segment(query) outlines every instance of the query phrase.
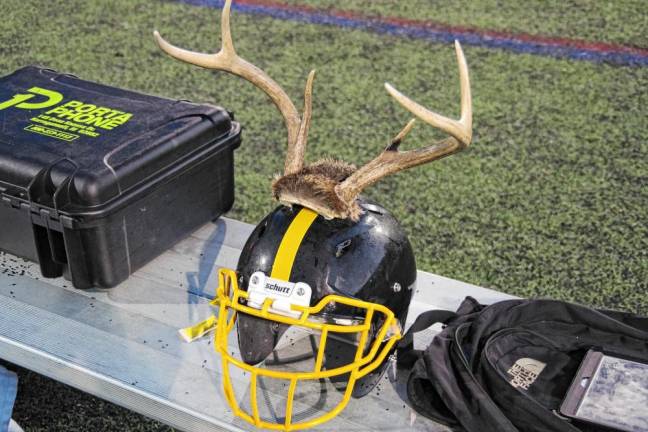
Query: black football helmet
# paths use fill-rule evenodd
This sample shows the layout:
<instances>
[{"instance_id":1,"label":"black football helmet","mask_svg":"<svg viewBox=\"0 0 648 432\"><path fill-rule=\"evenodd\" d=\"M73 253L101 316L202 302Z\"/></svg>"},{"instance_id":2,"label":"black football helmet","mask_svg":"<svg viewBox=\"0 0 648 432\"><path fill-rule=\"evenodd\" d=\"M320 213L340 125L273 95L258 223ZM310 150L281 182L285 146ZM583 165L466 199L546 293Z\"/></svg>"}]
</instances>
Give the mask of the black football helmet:
<instances>
[{"instance_id":1,"label":"black football helmet","mask_svg":"<svg viewBox=\"0 0 648 432\"><path fill-rule=\"evenodd\" d=\"M237 271L239 287L245 290L253 276L260 272L267 276L276 275L278 252L294 255L289 271L283 273L287 283L306 283L312 290L309 306L314 306L328 295L339 295L385 306L393 312L401 328L404 327L416 277L416 263L410 242L397 220L383 207L362 199L360 203L363 213L358 221L334 219L328 220L318 214L300 238L287 239L287 234L304 208L279 206L259 223L246 242L238 262ZM237 324L239 346L242 359L249 364L258 364L271 354L279 339L289 326L246 314L239 314ZM358 321L366 311L333 302L325 307L318 318L324 321L336 323ZM345 350L345 344L327 344L328 350L325 354L324 368L333 368L352 361L353 350ZM374 387L384 370L386 361L358 381L353 391L353 397L363 396ZM375 322L373 336L383 323Z\"/></svg>"}]
</instances>

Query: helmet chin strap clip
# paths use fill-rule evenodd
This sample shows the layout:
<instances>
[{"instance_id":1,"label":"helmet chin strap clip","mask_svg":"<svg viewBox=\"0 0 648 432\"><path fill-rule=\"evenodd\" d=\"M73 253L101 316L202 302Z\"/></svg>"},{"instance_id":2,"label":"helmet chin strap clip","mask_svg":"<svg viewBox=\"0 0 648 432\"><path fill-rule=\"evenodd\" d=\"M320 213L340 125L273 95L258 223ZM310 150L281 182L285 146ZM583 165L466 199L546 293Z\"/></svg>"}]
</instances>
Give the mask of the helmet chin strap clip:
<instances>
[{"instance_id":1,"label":"helmet chin strap clip","mask_svg":"<svg viewBox=\"0 0 648 432\"><path fill-rule=\"evenodd\" d=\"M262 309L267 300L271 298L272 302L267 311L277 314L290 317L297 318L301 317L301 312L292 310L291 305L295 305L305 307L309 307L312 294L312 288L307 284L302 282L294 283L272 278L266 275L262 272L258 271L251 275L247 291L248 295L247 302L248 306L258 309Z\"/></svg>"}]
</instances>

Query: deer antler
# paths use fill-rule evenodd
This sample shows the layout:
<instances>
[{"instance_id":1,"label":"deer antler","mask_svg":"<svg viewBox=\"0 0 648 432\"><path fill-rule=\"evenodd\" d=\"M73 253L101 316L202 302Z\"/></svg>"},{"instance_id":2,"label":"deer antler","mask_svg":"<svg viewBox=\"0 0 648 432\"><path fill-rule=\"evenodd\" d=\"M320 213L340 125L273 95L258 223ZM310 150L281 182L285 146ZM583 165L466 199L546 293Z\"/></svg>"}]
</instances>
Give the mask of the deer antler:
<instances>
[{"instance_id":1,"label":"deer antler","mask_svg":"<svg viewBox=\"0 0 648 432\"><path fill-rule=\"evenodd\" d=\"M341 200L351 207L362 190L384 177L402 170L436 160L462 150L470 144L472 137L472 108L470 86L467 64L460 44L455 40L455 46L459 70L461 90L461 117L458 121L444 117L429 110L408 98L386 82L385 89L404 107L425 122L447 133L451 136L441 141L424 148L403 152L397 149L414 124L414 120L410 121L404 129L394 138L389 146L377 157L356 171L345 180L335 187L335 191Z\"/></svg>"},{"instance_id":2,"label":"deer antler","mask_svg":"<svg viewBox=\"0 0 648 432\"><path fill-rule=\"evenodd\" d=\"M301 118L293 103L283 89L263 71L237 55L233 45L230 29L230 18L231 0L226 0L222 15L222 49L216 54L195 53L173 46L162 38L157 31L153 33L161 49L174 58L202 67L225 71L246 79L264 91L272 100L284 117L288 133L288 146L284 174L273 181L272 187L275 198L286 205L296 204L313 209L326 218L347 218L358 220L362 212L355 198L368 186L388 175L447 156L465 148L470 144L472 136L472 110L468 69L460 44L455 42L461 85L461 119L453 120L434 113L403 95L389 84L385 84L386 89L397 101L421 120L448 133L450 137L424 148L403 152L398 151L398 147L414 125L414 120L409 122L380 155L359 169L343 161L325 159L304 167L304 156L312 110L312 93L314 70L309 75L305 89L303 114Z\"/></svg>"},{"instance_id":3,"label":"deer antler","mask_svg":"<svg viewBox=\"0 0 648 432\"><path fill-rule=\"evenodd\" d=\"M208 54L193 52L176 47L164 40L156 30L154 36L160 48L170 56L182 61L205 68L220 70L242 77L264 91L272 100L283 116L287 128L288 138L288 147L285 165L285 174L296 173L302 169L311 113L310 106L310 100L314 75L314 70L310 73L305 92L305 104L304 115L302 119L290 98L276 82L262 70L238 56L233 45L230 28L230 18L231 0L226 0L223 10L221 30L222 48L217 54Z\"/></svg>"}]
</instances>

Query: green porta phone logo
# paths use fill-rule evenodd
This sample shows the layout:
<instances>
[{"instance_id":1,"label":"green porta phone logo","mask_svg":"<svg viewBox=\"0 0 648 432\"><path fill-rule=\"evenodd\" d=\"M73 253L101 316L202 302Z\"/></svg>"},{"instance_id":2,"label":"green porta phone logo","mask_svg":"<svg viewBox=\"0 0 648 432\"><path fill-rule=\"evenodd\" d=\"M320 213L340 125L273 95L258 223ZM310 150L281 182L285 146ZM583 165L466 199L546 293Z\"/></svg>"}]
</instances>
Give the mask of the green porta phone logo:
<instances>
[{"instance_id":1,"label":"green porta phone logo","mask_svg":"<svg viewBox=\"0 0 648 432\"><path fill-rule=\"evenodd\" d=\"M99 106L72 99L60 105L65 96L58 92L38 87L32 87L24 94L16 94L10 99L0 103L0 111L12 107L27 110L51 109L30 119L31 123L23 130L66 141L73 141L82 135L87 137L96 138L100 136L102 130L112 130L124 124L130 120L133 114L111 108Z\"/></svg>"},{"instance_id":2,"label":"green porta phone logo","mask_svg":"<svg viewBox=\"0 0 648 432\"><path fill-rule=\"evenodd\" d=\"M50 107L59 103L63 100L63 95L58 92L45 89L38 87L33 87L28 90L26 90L32 94L19 94L15 95L10 99L4 102L0 103L0 110L2 110L14 106L17 108L26 109L41 109ZM45 101L35 102L25 102L32 99L38 95L47 98Z\"/></svg>"}]
</instances>

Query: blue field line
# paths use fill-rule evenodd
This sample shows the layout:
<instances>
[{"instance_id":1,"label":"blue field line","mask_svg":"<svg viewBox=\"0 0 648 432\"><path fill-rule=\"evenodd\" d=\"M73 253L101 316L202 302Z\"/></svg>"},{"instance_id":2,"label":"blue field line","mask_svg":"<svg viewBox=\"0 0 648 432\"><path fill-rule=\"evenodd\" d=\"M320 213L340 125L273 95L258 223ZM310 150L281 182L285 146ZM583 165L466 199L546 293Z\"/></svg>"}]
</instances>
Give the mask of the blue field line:
<instances>
[{"instance_id":1,"label":"blue field line","mask_svg":"<svg viewBox=\"0 0 648 432\"><path fill-rule=\"evenodd\" d=\"M375 18L353 16L349 17L310 9L306 10L295 6L272 3L265 4L264 0L233 3L232 8L240 13L270 17L283 20L371 31L379 33L437 42L450 43L457 40L466 45L497 49L522 54L528 54L584 61L630 66L648 66L648 56L637 53L584 48L558 44L517 39L513 36L508 38L498 37L472 30L443 30L390 22ZM224 2L220 0L175 0L182 3L211 8L222 8Z\"/></svg>"}]
</instances>

